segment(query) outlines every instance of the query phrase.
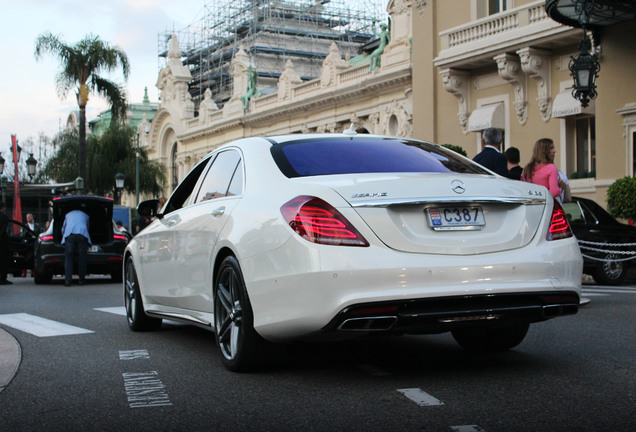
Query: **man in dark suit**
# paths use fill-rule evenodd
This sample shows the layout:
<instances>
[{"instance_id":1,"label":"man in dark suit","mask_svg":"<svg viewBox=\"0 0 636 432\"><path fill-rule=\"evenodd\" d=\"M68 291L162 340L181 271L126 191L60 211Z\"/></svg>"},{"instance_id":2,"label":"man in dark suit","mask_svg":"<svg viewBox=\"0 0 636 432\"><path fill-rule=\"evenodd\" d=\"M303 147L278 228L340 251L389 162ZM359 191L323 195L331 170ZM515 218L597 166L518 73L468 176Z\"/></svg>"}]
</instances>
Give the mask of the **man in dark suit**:
<instances>
[{"instance_id":1,"label":"man in dark suit","mask_svg":"<svg viewBox=\"0 0 636 432\"><path fill-rule=\"evenodd\" d=\"M6 206L4 202L0 201L0 285L7 285L13 283L7 279L10 255L9 246L9 240L8 227L10 220L9 216L5 214Z\"/></svg>"},{"instance_id":2,"label":"man in dark suit","mask_svg":"<svg viewBox=\"0 0 636 432\"><path fill-rule=\"evenodd\" d=\"M500 147L502 139L502 135L501 130L494 128L488 128L483 130L481 139L482 145L482 151L475 156L472 160L502 176L507 177L508 173L507 164L507 160L504 154L500 152Z\"/></svg>"}]
</instances>

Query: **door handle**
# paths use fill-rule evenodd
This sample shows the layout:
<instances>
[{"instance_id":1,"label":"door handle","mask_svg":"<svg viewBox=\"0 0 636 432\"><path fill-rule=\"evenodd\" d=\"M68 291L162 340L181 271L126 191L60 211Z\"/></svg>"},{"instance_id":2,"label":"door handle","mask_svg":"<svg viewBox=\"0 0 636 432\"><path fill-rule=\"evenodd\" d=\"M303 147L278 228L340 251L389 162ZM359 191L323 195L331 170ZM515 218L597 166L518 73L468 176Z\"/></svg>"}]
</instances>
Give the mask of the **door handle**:
<instances>
[{"instance_id":1,"label":"door handle","mask_svg":"<svg viewBox=\"0 0 636 432\"><path fill-rule=\"evenodd\" d=\"M212 211L211 215L214 217L219 217L223 215L225 211L225 207L220 207Z\"/></svg>"}]
</instances>

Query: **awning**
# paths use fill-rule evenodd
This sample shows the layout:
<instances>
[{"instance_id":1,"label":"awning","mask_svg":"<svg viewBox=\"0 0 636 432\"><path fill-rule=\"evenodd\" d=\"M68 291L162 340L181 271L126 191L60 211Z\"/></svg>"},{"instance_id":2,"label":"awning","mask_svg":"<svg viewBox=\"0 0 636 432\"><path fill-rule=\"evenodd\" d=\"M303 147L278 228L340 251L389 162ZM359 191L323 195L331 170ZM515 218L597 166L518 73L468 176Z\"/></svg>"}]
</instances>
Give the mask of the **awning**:
<instances>
[{"instance_id":1,"label":"awning","mask_svg":"<svg viewBox=\"0 0 636 432\"><path fill-rule=\"evenodd\" d=\"M558 94L554 99L552 106L552 117L558 118L571 116L581 114L595 114L595 104L594 100L590 100L588 107L582 107L580 102L571 95L571 88Z\"/></svg>"},{"instance_id":2,"label":"awning","mask_svg":"<svg viewBox=\"0 0 636 432\"><path fill-rule=\"evenodd\" d=\"M505 128L504 117L504 108L503 103L494 103L496 104L485 105L478 108L471 113L468 122L468 131L472 132L479 131L492 127L503 129Z\"/></svg>"}]
</instances>

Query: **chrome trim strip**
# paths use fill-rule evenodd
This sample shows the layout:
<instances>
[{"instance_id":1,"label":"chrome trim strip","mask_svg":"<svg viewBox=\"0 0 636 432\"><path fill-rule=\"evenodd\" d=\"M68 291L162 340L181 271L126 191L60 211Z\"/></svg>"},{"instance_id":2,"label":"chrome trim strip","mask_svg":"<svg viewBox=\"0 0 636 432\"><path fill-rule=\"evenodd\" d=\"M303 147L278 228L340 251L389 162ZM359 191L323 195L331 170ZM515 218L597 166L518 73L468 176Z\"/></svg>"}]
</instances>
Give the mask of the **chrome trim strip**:
<instances>
[{"instance_id":1,"label":"chrome trim strip","mask_svg":"<svg viewBox=\"0 0 636 432\"><path fill-rule=\"evenodd\" d=\"M171 319L179 321L191 322L209 327L213 326L211 323L194 317L190 315L173 313L166 312L150 311L146 311L147 315L153 316L158 318Z\"/></svg>"},{"instance_id":2,"label":"chrome trim strip","mask_svg":"<svg viewBox=\"0 0 636 432\"><path fill-rule=\"evenodd\" d=\"M436 205L449 203L454 204L458 203L467 204L503 204L526 205L545 205L547 201L543 198L530 198L508 197L452 197L446 196L444 197L414 198L391 199L381 200L372 200L350 201L350 205L355 208L371 207L372 208L382 208L394 205Z\"/></svg>"}]
</instances>

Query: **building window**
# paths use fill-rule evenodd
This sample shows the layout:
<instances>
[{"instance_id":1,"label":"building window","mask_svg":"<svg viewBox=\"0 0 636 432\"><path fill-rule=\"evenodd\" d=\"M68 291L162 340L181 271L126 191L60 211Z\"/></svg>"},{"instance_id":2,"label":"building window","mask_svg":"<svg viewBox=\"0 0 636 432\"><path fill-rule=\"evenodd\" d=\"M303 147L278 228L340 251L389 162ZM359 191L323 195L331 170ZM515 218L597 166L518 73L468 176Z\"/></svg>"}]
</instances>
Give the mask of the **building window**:
<instances>
[{"instance_id":1,"label":"building window","mask_svg":"<svg viewBox=\"0 0 636 432\"><path fill-rule=\"evenodd\" d=\"M573 119L573 136L567 150L569 155L568 166L569 178L583 178L596 176L596 159L595 136L595 117L577 117Z\"/></svg>"},{"instance_id":2,"label":"building window","mask_svg":"<svg viewBox=\"0 0 636 432\"><path fill-rule=\"evenodd\" d=\"M473 0L473 19L477 19L482 18L505 11L510 9L514 7L513 0Z\"/></svg>"},{"instance_id":3,"label":"building window","mask_svg":"<svg viewBox=\"0 0 636 432\"><path fill-rule=\"evenodd\" d=\"M507 5L508 1L506 0L488 0L488 15L490 15L501 12L507 10Z\"/></svg>"}]
</instances>

